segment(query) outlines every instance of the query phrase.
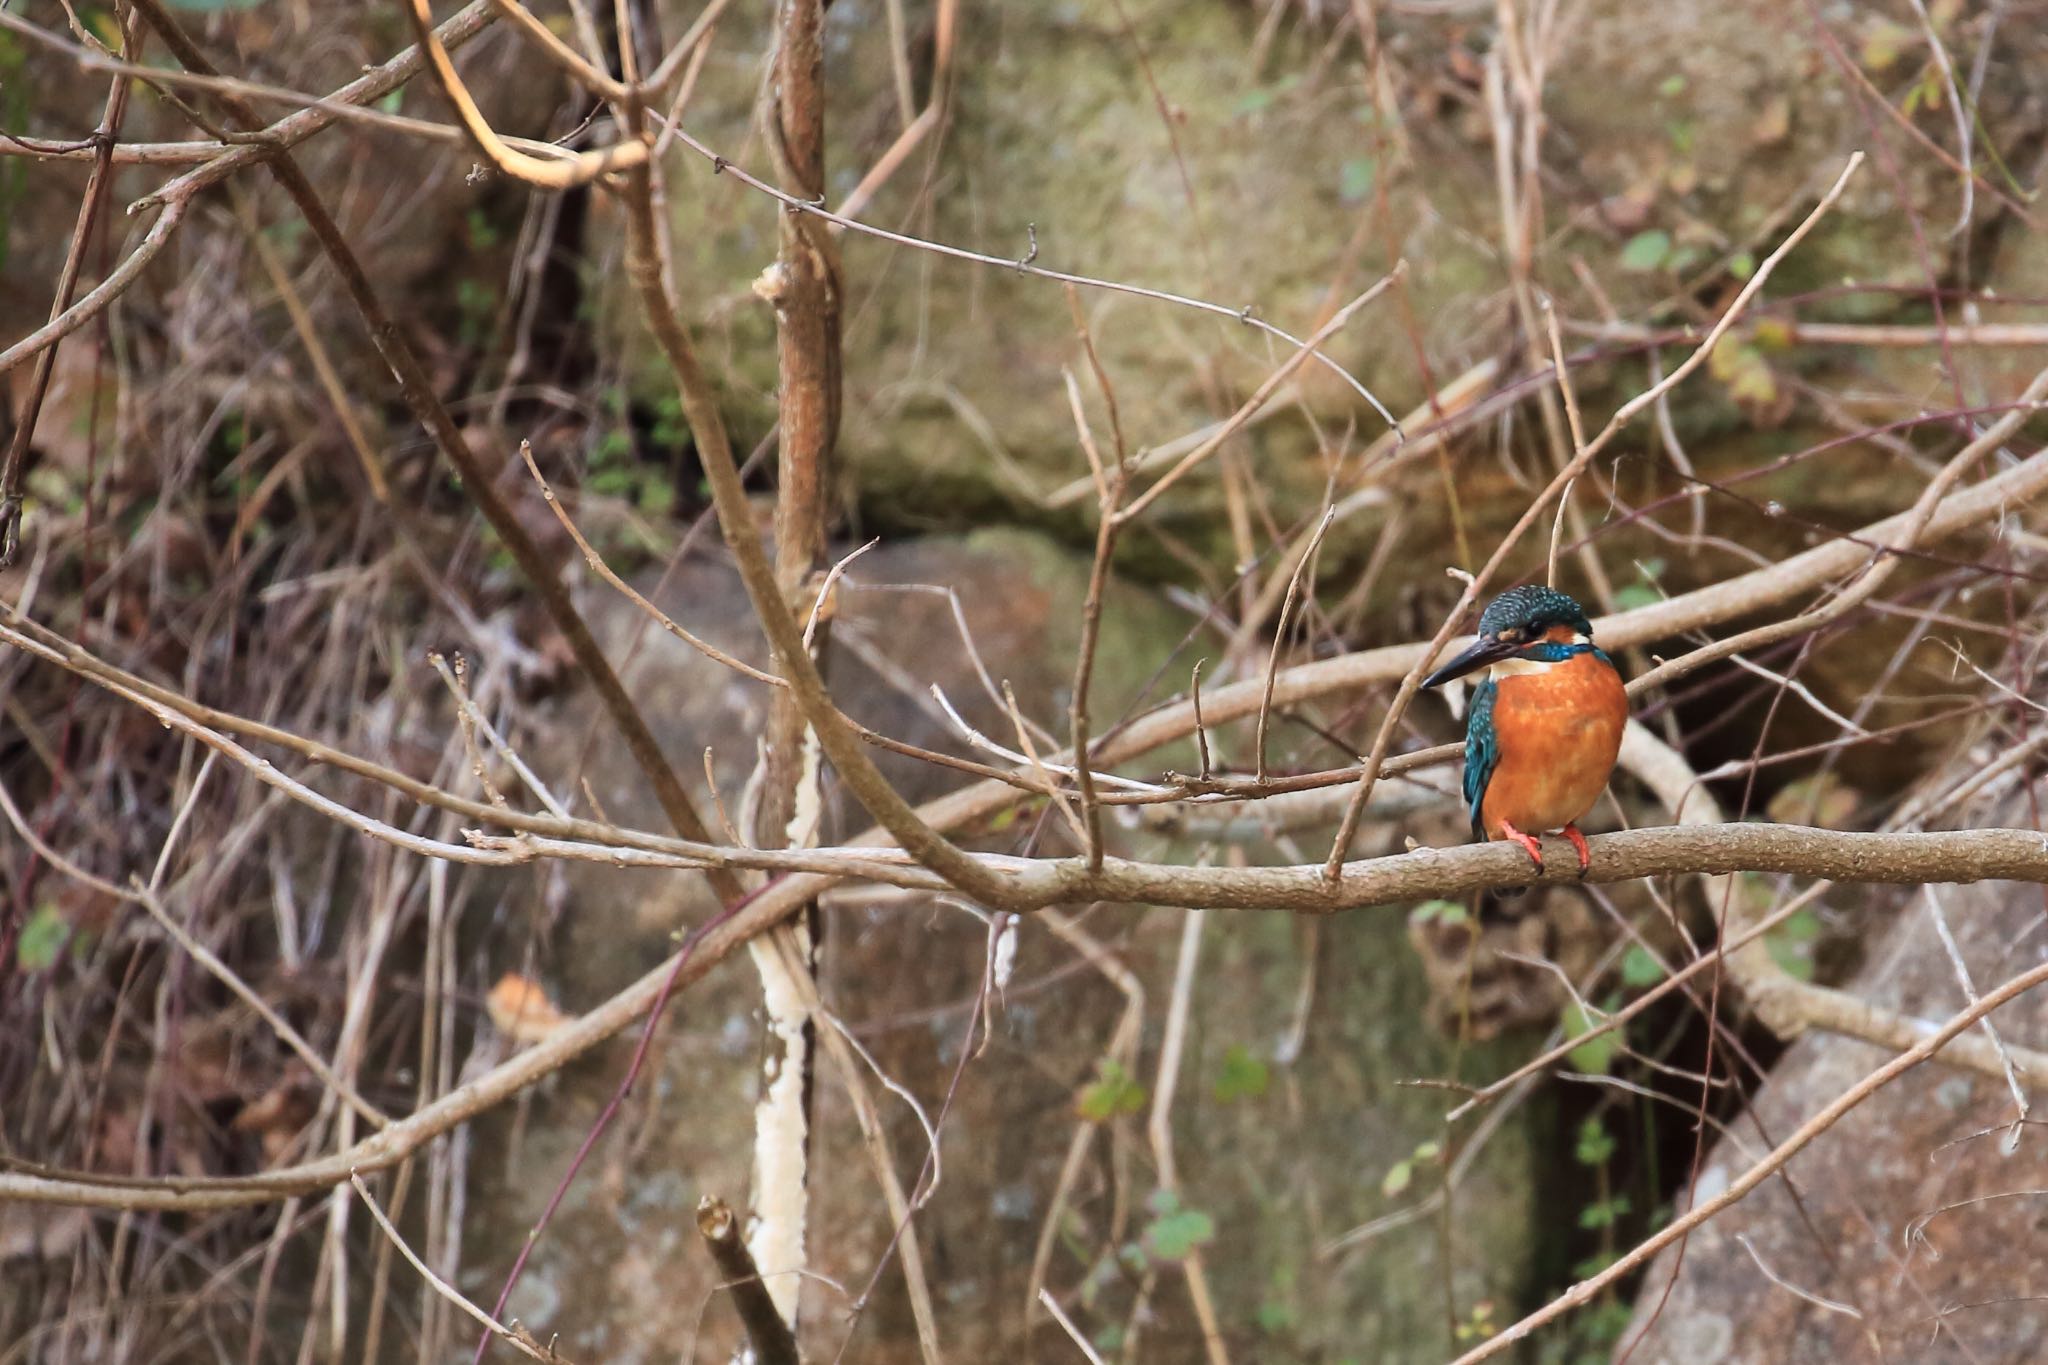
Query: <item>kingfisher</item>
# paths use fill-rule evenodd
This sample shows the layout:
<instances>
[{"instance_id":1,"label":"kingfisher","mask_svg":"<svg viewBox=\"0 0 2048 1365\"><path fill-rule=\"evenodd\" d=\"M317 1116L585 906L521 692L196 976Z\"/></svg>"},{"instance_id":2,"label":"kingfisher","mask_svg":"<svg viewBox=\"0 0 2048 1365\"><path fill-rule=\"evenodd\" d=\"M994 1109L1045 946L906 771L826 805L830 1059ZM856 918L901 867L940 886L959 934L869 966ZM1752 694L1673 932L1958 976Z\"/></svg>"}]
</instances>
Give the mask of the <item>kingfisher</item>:
<instances>
[{"instance_id":1,"label":"kingfisher","mask_svg":"<svg viewBox=\"0 0 2048 1365\"><path fill-rule=\"evenodd\" d=\"M1559 830L1575 847L1582 877L1591 864L1585 838L1575 825L1598 800L1615 765L1629 710L1621 676L1610 657L1593 643L1590 620L1574 598L1544 585L1523 585L1501 594L1481 614L1476 642L1427 677L1421 685L1431 688L1485 667L1488 676L1474 691L1468 712L1463 791L1475 840L1507 839L1521 846L1542 872L1541 834Z\"/></svg>"}]
</instances>

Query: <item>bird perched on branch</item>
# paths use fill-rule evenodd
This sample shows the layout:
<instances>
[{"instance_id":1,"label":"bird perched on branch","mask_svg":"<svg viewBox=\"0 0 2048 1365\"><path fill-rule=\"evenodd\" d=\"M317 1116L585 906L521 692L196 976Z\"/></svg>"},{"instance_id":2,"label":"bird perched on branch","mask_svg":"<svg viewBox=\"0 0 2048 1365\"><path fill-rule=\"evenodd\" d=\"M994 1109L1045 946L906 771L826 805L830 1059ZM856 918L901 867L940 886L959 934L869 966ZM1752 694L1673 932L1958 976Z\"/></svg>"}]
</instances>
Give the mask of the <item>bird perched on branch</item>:
<instances>
[{"instance_id":1,"label":"bird perched on branch","mask_svg":"<svg viewBox=\"0 0 2048 1365\"><path fill-rule=\"evenodd\" d=\"M1603 792L1615 763L1628 714L1627 697L1615 663L1592 642L1590 621L1575 599L1546 586L1525 585L1500 594L1482 613L1476 642L1423 680L1423 687L1433 687L1484 668L1488 675L1475 691L1469 706L1463 787L1475 839L1509 839L1526 850L1540 873L1544 863L1539 835L1560 830L1576 849L1582 876L1589 867L1588 845L1576 825Z\"/></svg>"}]
</instances>

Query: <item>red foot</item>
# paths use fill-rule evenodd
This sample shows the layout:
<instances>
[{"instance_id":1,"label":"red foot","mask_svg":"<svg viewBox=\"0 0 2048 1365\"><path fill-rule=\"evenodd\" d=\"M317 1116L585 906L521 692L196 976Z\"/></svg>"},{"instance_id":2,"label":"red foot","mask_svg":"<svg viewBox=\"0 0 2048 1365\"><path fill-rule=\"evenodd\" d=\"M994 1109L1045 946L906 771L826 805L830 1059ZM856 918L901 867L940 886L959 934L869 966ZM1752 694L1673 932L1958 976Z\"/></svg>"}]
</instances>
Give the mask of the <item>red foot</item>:
<instances>
[{"instance_id":1,"label":"red foot","mask_svg":"<svg viewBox=\"0 0 2048 1365\"><path fill-rule=\"evenodd\" d=\"M1502 820L1500 828L1503 837L1521 846L1531 858L1538 873L1542 872L1544 864L1540 840L1532 835L1522 832L1507 820Z\"/></svg>"},{"instance_id":2,"label":"red foot","mask_svg":"<svg viewBox=\"0 0 2048 1365\"><path fill-rule=\"evenodd\" d=\"M1590 867L1590 857L1586 839L1574 824L1567 823L1562 832L1575 848L1578 857L1581 879L1585 879Z\"/></svg>"}]
</instances>

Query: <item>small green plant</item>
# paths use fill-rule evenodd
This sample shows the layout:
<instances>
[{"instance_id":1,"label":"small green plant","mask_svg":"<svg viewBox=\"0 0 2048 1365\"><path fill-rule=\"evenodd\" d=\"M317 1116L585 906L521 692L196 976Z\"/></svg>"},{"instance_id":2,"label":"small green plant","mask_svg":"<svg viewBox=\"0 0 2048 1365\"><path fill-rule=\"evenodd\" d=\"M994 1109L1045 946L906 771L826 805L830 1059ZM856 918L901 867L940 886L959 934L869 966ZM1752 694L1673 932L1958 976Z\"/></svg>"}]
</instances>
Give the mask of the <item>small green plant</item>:
<instances>
[{"instance_id":1,"label":"small green plant","mask_svg":"<svg viewBox=\"0 0 2048 1365\"><path fill-rule=\"evenodd\" d=\"M1176 1192L1162 1189L1154 1192L1147 1203L1155 1217L1141 1235L1138 1245L1143 1255L1151 1261L1182 1261L1214 1240L1215 1226L1212 1217L1202 1210L1184 1206Z\"/></svg>"},{"instance_id":2,"label":"small green plant","mask_svg":"<svg viewBox=\"0 0 2048 1365\"><path fill-rule=\"evenodd\" d=\"M458 337L465 348L477 348L487 335L498 308L499 296L493 285L476 279L461 279L456 282L455 294L458 316Z\"/></svg>"},{"instance_id":3,"label":"small green plant","mask_svg":"<svg viewBox=\"0 0 2048 1365\"><path fill-rule=\"evenodd\" d=\"M1440 1143L1432 1140L1419 1144L1410 1156L1402 1159L1389 1168L1381 1183L1381 1193L1388 1198L1394 1198L1405 1192L1411 1186L1417 1166L1435 1164L1441 1161L1443 1150Z\"/></svg>"},{"instance_id":4,"label":"small green plant","mask_svg":"<svg viewBox=\"0 0 2048 1365\"><path fill-rule=\"evenodd\" d=\"M1815 954L1822 931L1822 922L1811 909L1802 908L1765 934L1765 944L1773 960L1790 975L1801 981L1811 981L1815 974Z\"/></svg>"},{"instance_id":5,"label":"small green plant","mask_svg":"<svg viewBox=\"0 0 2048 1365\"><path fill-rule=\"evenodd\" d=\"M1631 946L1623 958L1620 969L1623 982L1628 987L1641 989L1653 986L1664 980L1667 974L1664 968L1652 954L1640 944Z\"/></svg>"},{"instance_id":6,"label":"small green plant","mask_svg":"<svg viewBox=\"0 0 2048 1365\"><path fill-rule=\"evenodd\" d=\"M1648 229L1633 236L1622 248L1618 260L1622 269L1635 273L1649 273L1663 269L1672 251L1672 240L1669 233L1661 229Z\"/></svg>"},{"instance_id":7,"label":"small green plant","mask_svg":"<svg viewBox=\"0 0 2048 1365\"><path fill-rule=\"evenodd\" d=\"M16 941L16 961L18 970L25 974L46 970L58 962L72 937L71 925L53 904L44 903L33 913L22 927Z\"/></svg>"},{"instance_id":8,"label":"small green plant","mask_svg":"<svg viewBox=\"0 0 2048 1365\"><path fill-rule=\"evenodd\" d=\"M1242 1044L1233 1044L1226 1051L1212 1092L1219 1103L1228 1103L1240 1099L1255 1099L1265 1094L1270 1078L1268 1065Z\"/></svg>"},{"instance_id":9,"label":"small green plant","mask_svg":"<svg viewBox=\"0 0 2048 1365\"><path fill-rule=\"evenodd\" d=\"M1610 996L1600 1009L1592 1009L1575 1000L1565 1007L1561 1022L1568 1038L1585 1038L1569 1052L1568 1059L1573 1067L1582 1072L1601 1075L1607 1074L1624 1045L1624 1026L1619 1025L1604 1032L1594 1032L1606 1022L1606 1016L1620 1005L1618 996Z\"/></svg>"},{"instance_id":10,"label":"small green plant","mask_svg":"<svg viewBox=\"0 0 2048 1365\"><path fill-rule=\"evenodd\" d=\"M1455 1329L1456 1340L1461 1344L1490 1339L1500 1330L1494 1319L1495 1305L1490 1299L1475 1303L1466 1318L1458 1323Z\"/></svg>"},{"instance_id":11,"label":"small green plant","mask_svg":"<svg viewBox=\"0 0 2048 1365\"><path fill-rule=\"evenodd\" d=\"M1433 899L1421 903L1410 914L1410 922L1418 924L1434 922L1450 928L1464 923L1471 917L1468 908L1462 904L1447 900Z\"/></svg>"},{"instance_id":12,"label":"small green plant","mask_svg":"<svg viewBox=\"0 0 2048 1365\"><path fill-rule=\"evenodd\" d=\"M502 232L481 207L471 206L465 217L465 225L469 246L474 250L487 251L499 245L502 239Z\"/></svg>"},{"instance_id":13,"label":"small green plant","mask_svg":"<svg viewBox=\"0 0 2048 1365\"><path fill-rule=\"evenodd\" d=\"M1083 1088L1077 1098L1075 1108L1079 1117L1090 1122L1105 1122L1120 1115L1135 1114L1143 1109L1147 1101L1147 1093L1122 1063L1110 1058L1103 1058L1097 1064L1097 1079Z\"/></svg>"},{"instance_id":14,"label":"small green plant","mask_svg":"<svg viewBox=\"0 0 2048 1365\"><path fill-rule=\"evenodd\" d=\"M1348 204L1356 204L1367 198L1372 192L1376 177L1376 162L1371 156L1358 156L1347 160L1340 166L1339 185L1339 199Z\"/></svg>"},{"instance_id":15,"label":"small green plant","mask_svg":"<svg viewBox=\"0 0 2048 1365\"><path fill-rule=\"evenodd\" d=\"M1616 610L1627 610L1650 605L1662 600L1666 595L1659 584L1667 563L1660 557L1651 556L1635 561L1637 579L1616 589L1614 596Z\"/></svg>"},{"instance_id":16,"label":"small green plant","mask_svg":"<svg viewBox=\"0 0 2048 1365\"><path fill-rule=\"evenodd\" d=\"M1628 1195L1612 1189L1612 1163L1619 1146L1597 1113L1584 1119L1575 1138L1574 1161L1594 1172L1596 1196L1579 1211L1578 1226L1600 1234L1601 1248L1573 1266L1571 1274L1581 1281L1605 1270L1618 1259L1617 1231L1619 1223L1633 1210ZM1604 1361L1631 1321L1631 1308L1609 1287L1595 1306L1581 1316L1564 1340L1545 1352L1544 1360Z\"/></svg>"}]
</instances>

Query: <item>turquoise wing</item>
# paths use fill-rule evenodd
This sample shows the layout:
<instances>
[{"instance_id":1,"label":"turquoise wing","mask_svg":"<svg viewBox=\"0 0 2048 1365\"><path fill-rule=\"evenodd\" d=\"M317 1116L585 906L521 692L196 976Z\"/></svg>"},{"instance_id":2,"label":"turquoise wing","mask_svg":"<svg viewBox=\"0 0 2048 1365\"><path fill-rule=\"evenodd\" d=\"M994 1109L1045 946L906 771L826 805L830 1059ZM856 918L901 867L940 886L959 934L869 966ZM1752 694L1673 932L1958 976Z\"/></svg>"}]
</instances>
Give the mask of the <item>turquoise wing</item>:
<instances>
[{"instance_id":1,"label":"turquoise wing","mask_svg":"<svg viewBox=\"0 0 2048 1365\"><path fill-rule=\"evenodd\" d=\"M1497 687L1490 677L1474 690L1469 706L1463 786L1471 827L1476 840L1485 841L1487 837L1482 820L1482 803L1489 782L1499 760L1499 743L1492 716Z\"/></svg>"}]
</instances>

